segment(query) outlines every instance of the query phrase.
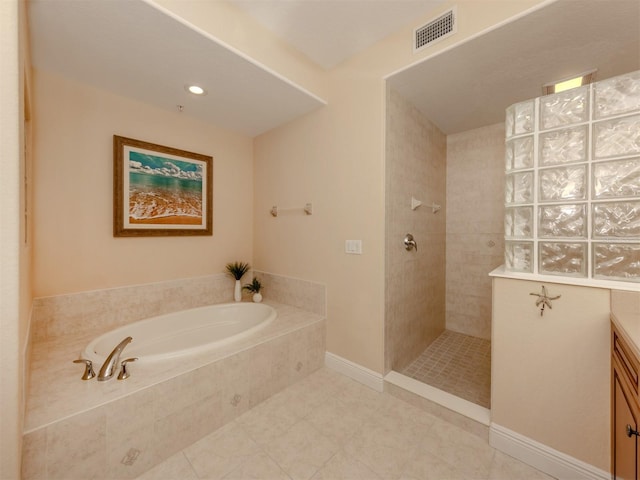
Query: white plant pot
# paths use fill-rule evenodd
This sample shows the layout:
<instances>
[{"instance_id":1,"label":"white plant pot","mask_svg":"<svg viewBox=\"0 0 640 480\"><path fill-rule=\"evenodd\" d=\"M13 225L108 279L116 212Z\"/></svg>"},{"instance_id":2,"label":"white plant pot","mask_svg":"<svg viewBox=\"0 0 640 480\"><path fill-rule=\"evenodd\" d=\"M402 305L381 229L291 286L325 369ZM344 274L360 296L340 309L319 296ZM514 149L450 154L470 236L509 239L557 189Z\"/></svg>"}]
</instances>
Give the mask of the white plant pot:
<instances>
[{"instance_id":1,"label":"white plant pot","mask_svg":"<svg viewBox=\"0 0 640 480\"><path fill-rule=\"evenodd\" d=\"M258 303L260 303L262 300L262 295L259 293L254 293L253 298L253 302Z\"/></svg>"},{"instance_id":2,"label":"white plant pot","mask_svg":"<svg viewBox=\"0 0 640 480\"><path fill-rule=\"evenodd\" d=\"M240 280L236 280L235 282L234 295L234 301L239 302L241 301L242 297L241 285Z\"/></svg>"}]
</instances>

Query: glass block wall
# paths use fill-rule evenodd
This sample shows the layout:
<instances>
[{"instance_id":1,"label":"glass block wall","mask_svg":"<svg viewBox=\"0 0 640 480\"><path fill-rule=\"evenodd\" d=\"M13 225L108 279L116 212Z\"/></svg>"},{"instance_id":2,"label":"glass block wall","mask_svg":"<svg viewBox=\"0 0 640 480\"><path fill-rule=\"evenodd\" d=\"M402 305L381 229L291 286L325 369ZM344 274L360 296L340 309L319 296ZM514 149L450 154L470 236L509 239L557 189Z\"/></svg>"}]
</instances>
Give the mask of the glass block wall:
<instances>
[{"instance_id":1,"label":"glass block wall","mask_svg":"<svg viewBox=\"0 0 640 480\"><path fill-rule=\"evenodd\" d=\"M640 71L512 105L506 110L505 268L509 271L633 282L640 282Z\"/></svg>"}]
</instances>

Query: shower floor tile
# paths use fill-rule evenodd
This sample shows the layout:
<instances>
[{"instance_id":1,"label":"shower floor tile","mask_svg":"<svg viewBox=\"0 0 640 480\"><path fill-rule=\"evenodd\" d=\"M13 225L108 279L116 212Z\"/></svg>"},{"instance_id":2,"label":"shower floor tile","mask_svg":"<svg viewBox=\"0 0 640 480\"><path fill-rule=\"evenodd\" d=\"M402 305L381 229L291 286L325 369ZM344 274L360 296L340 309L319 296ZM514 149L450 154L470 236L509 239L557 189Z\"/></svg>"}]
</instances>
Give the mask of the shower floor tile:
<instances>
[{"instance_id":1,"label":"shower floor tile","mask_svg":"<svg viewBox=\"0 0 640 480\"><path fill-rule=\"evenodd\" d=\"M452 394L486 408L490 408L490 384L491 346L490 341L447 330L432 342L422 354L400 373L419 381Z\"/></svg>"}]
</instances>

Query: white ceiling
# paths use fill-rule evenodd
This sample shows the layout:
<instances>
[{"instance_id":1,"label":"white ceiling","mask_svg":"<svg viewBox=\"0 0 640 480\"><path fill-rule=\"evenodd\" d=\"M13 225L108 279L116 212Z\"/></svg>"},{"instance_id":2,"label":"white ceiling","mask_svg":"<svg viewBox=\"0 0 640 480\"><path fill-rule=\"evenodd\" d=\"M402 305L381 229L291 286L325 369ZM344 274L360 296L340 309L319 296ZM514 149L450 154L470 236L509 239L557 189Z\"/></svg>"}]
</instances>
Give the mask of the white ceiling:
<instances>
[{"instance_id":1,"label":"white ceiling","mask_svg":"<svg viewBox=\"0 0 640 480\"><path fill-rule=\"evenodd\" d=\"M254 136L320 107L324 102L280 76L166 14L144 0L29 0L32 55L34 67L54 71L82 82L167 109L183 104L184 113L224 127ZM447 134L503 121L506 105L541 95L541 84L598 67L597 80L640 69L640 0L561 0L549 6L390 77L391 85L422 111ZM329 68L416 19L421 18L443 0L230 0L319 64ZM200 83L208 89L208 95L199 99L183 91L186 83ZM490 7L495 0L478 0Z\"/></svg>"},{"instance_id":2,"label":"white ceiling","mask_svg":"<svg viewBox=\"0 0 640 480\"><path fill-rule=\"evenodd\" d=\"M260 23L292 45L316 63L326 69L332 68L348 58L428 13L444 2L443 0L258 0L227 0L231 3L244 10Z\"/></svg>"},{"instance_id":3,"label":"white ceiling","mask_svg":"<svg viewBox=\"0 0 640 480\"><path fill-rule=\"evenodd\" d=\"M217 125L253 136L278 126L323 105L323 101L205 35L196 31L141 0L114 1L110 0L31 0L29 12L33 63L36 68L52 71L88 84L167 109L177 109L177 105L184 106L184 113ZM185 85L194 83L203 86L209 92L203 97L195 97L184 90Z\"/></svg>"},{"instance_id":4,"label":"white ceiling","mask_svg":"<svg viewBox=\"0 0 640 480\"><path fill-rule=\"evenodd\" d=\"M389 78L391 86L414 105L447 135L504 121L505 110L510 104L541 96L543 84L569 78L597 68L596 81L640 69L640 0L560 0L444 53L431 58Z\"/></svg>"}]
</instances>

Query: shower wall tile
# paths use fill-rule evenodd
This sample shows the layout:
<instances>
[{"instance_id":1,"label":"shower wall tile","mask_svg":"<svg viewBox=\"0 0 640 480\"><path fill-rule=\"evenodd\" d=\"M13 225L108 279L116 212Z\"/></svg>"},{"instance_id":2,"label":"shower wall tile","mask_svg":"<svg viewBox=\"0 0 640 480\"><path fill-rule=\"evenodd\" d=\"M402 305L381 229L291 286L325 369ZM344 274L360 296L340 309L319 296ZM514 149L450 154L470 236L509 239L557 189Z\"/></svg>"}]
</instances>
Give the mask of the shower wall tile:
<instances>
[{"instance_id":1,"label":"shower wall tile","mask_svg":"<svg viewBox=\"0 0 640 480\"><path fill-rule=\"evenodd\" d=\"M504 141L505 124L498 124L447 136L447 208L446 263L446 323L447 329L490 340L491 330L491 283L488 273L503 263L505 216L503 204L505 175L504 171L505 145ZM517 215L515 232L526 228L522 220L523 211L518 210L522 215ZM533 112L524 105L518 109L525 116Z\"/></svg>"},{"instance_id":2,"label":"shower wall tile","mask_svg":"<svg viewBox=\"0 0 640 480\"><path fill-rule=\"evenodd\" d=\"M386 204L385 230L386 234L385 266L386 270L385 305L385 369L400 368L412 361L445 327L445 219L448 209L445 186L446 163L446 137L413 106L389 87L387 93L386 170L385 174ZM406 233L412 233L418 245L418 251L407 252L401 242ZM412 196L422 201L424 205L413 211L410 205ZM433 214L430 207L433 202L442 206L438 214Z\"/></svg>"}]
</instances>

